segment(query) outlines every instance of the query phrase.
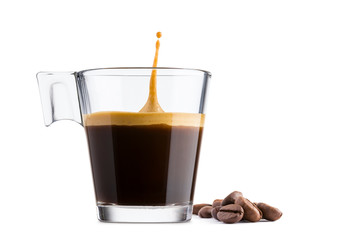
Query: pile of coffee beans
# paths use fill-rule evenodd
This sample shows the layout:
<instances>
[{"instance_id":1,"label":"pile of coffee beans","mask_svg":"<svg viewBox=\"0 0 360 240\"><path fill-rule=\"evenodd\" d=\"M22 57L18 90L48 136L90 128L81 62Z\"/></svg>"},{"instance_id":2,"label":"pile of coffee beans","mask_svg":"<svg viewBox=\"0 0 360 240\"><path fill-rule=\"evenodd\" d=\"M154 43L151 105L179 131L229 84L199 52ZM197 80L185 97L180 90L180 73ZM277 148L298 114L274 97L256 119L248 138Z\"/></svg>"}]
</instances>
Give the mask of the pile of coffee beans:
<instances>
[{"instance_id":1,"label":"pile of coffee beans","mask_svg":"<svg viewBox=\"0 0 360 240\"><path fill-rule=\"evenodd\" d=\"M238 191L231 192L226 198L222 199L218 199L214 200L212 204L195 204L193 207L193 214L197 214L201 218L213 218L219 221L226 223L236 223L242 221L257 222L261 219L265 219L271 221L276 221L282 216L282 212L280 210L265 203L254 203L243 197L242 193Z\"/></svg>"}]
</instances>

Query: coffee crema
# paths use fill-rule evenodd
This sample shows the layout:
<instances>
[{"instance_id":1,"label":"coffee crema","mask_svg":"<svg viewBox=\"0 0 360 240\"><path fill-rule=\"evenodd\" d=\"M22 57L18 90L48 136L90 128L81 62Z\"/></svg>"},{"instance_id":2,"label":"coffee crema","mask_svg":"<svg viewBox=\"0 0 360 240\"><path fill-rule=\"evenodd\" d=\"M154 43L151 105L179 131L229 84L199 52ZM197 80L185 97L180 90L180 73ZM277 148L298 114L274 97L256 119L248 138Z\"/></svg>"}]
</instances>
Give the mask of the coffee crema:
<instances>
[{"instance_id":1,"label":"coffee crema","mask_svg":"<svg viewBox=\"0 0 360 240\"><path fill-rule=\"evenodd\" d=\"M85 126L117 125L125 125L129 126L140 125L146 126L151 125L158 125L163 124L171 126L184 126L203 127L205 118L205 114L191 113L179 113L157 112L118 112L112 111L107 112L98 112L90 114L83 115Z\"/></svg>"}]
</instances>

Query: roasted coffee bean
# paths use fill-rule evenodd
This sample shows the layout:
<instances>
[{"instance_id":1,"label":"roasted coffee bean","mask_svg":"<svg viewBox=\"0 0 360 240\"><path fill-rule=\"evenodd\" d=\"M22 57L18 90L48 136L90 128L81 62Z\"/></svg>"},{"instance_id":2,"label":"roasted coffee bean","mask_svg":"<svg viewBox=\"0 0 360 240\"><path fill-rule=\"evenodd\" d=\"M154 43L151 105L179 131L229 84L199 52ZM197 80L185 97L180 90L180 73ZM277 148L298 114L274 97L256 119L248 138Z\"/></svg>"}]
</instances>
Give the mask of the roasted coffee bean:
<instances>
[{"instance_id":1,"label":"roasted coffee bean","mask_svg":"<svg viewBox=\"0 0 360 240\"><path fill-rule=\"evenodd\" d=\"M256 203L250 201L254 207L258 210L260 214L260 218L262 219L263 218L263 214L259 207L256 205Z\"/></svg>"},{"instance_id":2,"label":"roasted coffee bean","mask_svg":"<svg viewBox=\"0 0 360 240\"><path fill-rule=\"evenodd\" d=\"M201 218L210 218L213 216L211 215L212 207L210 206L205 206L203 207L199 210L198 215Z\"/></svg>"},{"instance_id":3,"label":"roasted coffee bean","mask_svg":"<svg viewBox=\"0 0 360 240\"><path fill-rule=\"evenodd\" d=\"M217 199L215 200L214 200L212 205L213 207L220 206L221 206L221 204L223 200L224 199Z\"/></svg>"},{"instance_id":4,"label":"roasted coffee bean","mask_svg":"<svg viewBox=\"0 0 360 240\"><path fill-rule=\"evenodd\" d=\"M250 201L242 196L241 196L236 199L235 204L241 205L244 210L244 215L243 219L251 222L255 222L259 221L262 217L262 214L260 210Z\"/></svg>"},{"instance_id":5,"label":"roasted coffee bean","mask_svg":"<svg viewBox=\"0 0 360 240\"><path fill-rule=\"evenodd\" d=\"M217 214L219 211L221 207L222 206L215 206L217 207L213 207L211 211L211 214L213 218L220 221L217 216Z\"/></svg>"},{"instance_id":6,"label":"roasted coffee bean","mask_svg":"<svg viewBox=\"0 0 360 240\"><path fill-rule=\"evenodd\" d=\"M234 204L230 204L220 208L219 212L217 214L217 218L221 221L225 223L234 223L238 222L242 219L244 215L244 211L242 207L240 205Z\"/></svg>"},{"instance_id":7,"label":"roasted coffee bean","mask_svg":"<svg viewBox=\"0 0 360 240\"><path fill-rule=\"evenodd\" d=\"M271 206L265 203L256 203L256 206L261 210L263 214L263 218L270 221L275 221L279 219L282 215L282 212L277 208Z\"/></svg>"},{"instance_id":8,"label":"roasted coffee bean","mask_svg":"<svg viewBox=\"0 0 360 240\"><path fill-rule=\"evenodd\" d=\"M234 204L236 199L239 197L243 196L241 192L235 191L231 193L222 201L221 206L224 206L230 204Z\"/></svg>"},{"instance_id":9,"label":"roasted coffee bean","mask_svg":"<svg viewBox=\"0 0 360 240\"><path fill-rule=\"evenodd\" d=\"M193 205L193 212L192 213L197 215L200 209L205 206L211 206L211 204L207 204L203 203L205 204L197 204Z\"/></svg>"}]
</instances>

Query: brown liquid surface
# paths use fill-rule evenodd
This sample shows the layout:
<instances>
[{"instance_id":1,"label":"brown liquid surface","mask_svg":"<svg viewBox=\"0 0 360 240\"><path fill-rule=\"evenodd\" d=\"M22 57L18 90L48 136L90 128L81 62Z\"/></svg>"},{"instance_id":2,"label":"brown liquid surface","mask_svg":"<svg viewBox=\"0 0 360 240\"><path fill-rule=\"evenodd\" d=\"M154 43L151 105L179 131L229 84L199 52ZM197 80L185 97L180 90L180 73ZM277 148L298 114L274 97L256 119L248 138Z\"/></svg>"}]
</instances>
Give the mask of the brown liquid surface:
<instances>
[{"instance_id":1,"label":"brown liquid surface","mask_svg":"<svg viewBox=\"0 0 360 240\"><path fill-rule=\"evenodd\" d=\"M187 126L172 126L164 124L154 124L152 125L92 125L85 127L88 139L96 196L98 203L107 204L132 205L164 205L186 203L193 200L194 189L203 127Z\"/></svg>"}]
</instances>

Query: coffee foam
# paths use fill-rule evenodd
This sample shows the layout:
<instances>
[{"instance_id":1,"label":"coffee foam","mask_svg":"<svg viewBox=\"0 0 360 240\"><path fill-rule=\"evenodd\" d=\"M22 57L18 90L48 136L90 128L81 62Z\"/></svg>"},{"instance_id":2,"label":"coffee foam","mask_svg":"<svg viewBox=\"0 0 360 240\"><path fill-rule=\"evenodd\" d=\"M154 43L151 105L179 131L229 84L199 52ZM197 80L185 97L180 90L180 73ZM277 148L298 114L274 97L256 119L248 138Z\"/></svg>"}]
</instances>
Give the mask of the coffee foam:
<instances>
[{"instance_id":1,"label":"coffee foam","mask_svg":"<svg viewBox=\"0 0 360 240\"><path fill-rule=\"evenodd\" d=\"M204 123L205 115L196 113L188 113L154 112L98 112L90 114L87 114L83 116L85 126L93 126L116 125L124 125L128 126L141 125L148 125L165 124L171 126L182 126L203 127Z\"/></svg>"}]
</instances>

